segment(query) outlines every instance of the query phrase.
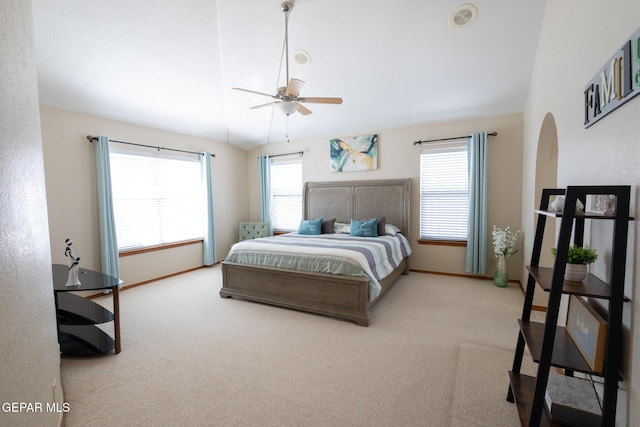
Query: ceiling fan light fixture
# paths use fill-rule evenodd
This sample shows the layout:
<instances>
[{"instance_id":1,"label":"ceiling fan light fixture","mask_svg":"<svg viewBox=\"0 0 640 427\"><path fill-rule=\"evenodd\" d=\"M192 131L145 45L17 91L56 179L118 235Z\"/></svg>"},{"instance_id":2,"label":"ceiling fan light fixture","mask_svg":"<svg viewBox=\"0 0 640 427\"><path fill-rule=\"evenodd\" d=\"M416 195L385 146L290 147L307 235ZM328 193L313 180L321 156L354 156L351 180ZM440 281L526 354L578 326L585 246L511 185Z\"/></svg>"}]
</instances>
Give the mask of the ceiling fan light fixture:
<instances>
[{"instance_id":1,"label":"ceiling fan light fixture","mask_svg":"<svg viewBox=\"0 0 640 427\"><path fill-rule=\"evenodd\" d=\"M296 112L298 109L299 104L295 102L288 101L284 101L277 104L279 109L286 115L288 116Z\"/></svg>"}]
</instances>

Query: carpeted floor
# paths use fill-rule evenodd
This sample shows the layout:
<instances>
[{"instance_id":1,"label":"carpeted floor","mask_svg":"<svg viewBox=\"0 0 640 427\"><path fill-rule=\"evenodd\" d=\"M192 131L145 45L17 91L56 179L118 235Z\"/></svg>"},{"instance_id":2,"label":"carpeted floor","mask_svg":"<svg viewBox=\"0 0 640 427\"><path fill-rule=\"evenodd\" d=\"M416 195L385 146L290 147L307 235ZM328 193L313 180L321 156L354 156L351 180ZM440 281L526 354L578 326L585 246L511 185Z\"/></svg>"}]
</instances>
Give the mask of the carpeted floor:
<instances>
[{"instance_id":1,"label":"carpeted floor","mask_svg":"<svg viewBox=\"0 0 640 427\"><path fill-rule=\"evenodd\" d=\"M523 297L517 285L497 289L491 281L415 273L402 277L373 309L371 327L362 327L346 321L243 301L220 298L221 274L219 265L124 291L120 294L122 353L93 357L62 357L62 374L65 397L71 408L65 419L67 426L493 426L519 426L516 407L505 400L517 333L517 319L521 313ZM109 306L112 299L108 296L93 300Z\"/></svg>"}]
</instances>

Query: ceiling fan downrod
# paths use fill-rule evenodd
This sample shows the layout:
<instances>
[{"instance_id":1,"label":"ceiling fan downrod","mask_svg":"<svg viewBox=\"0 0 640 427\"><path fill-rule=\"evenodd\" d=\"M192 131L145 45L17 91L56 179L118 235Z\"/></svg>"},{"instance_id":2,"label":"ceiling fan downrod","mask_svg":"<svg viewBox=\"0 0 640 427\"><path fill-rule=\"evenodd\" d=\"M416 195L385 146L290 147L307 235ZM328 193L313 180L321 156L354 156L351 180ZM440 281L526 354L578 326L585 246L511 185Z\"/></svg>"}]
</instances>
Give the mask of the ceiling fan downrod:
<instances>
[{"instance_id":1,"label":"ceiling fan downrod","mask_svg":"<svg viewBox=\"0 0 640 427\"><path fill-rule=\"evenodd\" d=\"M285 47L286 69L286 82L289 83L289 58L288 35L288 23L289 13L293 8L293 2L286 1L281 4L281 8L285 15Z\"/></svg>"}]
</instances>

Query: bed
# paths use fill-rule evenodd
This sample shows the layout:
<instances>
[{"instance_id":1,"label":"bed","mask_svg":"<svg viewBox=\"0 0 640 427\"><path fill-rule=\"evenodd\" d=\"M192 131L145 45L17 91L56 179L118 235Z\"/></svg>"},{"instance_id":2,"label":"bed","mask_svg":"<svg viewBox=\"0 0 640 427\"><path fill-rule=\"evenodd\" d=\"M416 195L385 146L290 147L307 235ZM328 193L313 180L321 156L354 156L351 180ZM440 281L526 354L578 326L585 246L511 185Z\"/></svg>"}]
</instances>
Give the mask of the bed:
<instances>
[{"instance_id":1,"label":"bed","mask_svg":"<svg viewBox=\"0 0 640 427\"><path fill-rule=\"evenodd\" d=\"M239 258L228 257L222 264L223 285L219 295L224 298L232 297L330 316L352 321L363 326L370 325L370 310L401 274L408 274L410 249L405 255L391 266L390 273L379 279L368 274L345 275L321 272L295 270L288 267L258 265L235 261ZM307 220L320 218L329 219L335 218L336 224L350 224L350 219L361 219L384 218L389 231L394 225L403 236L409 237L411 179L396 180L346 181L332 182L306 182L303 191L303 218ZM236 252L239 244L258 245L273 244L267 238L241 242L232 247L230 255ZM275 236L281 240L293 238L294 236Z\"/></svg>"}]
</instances>

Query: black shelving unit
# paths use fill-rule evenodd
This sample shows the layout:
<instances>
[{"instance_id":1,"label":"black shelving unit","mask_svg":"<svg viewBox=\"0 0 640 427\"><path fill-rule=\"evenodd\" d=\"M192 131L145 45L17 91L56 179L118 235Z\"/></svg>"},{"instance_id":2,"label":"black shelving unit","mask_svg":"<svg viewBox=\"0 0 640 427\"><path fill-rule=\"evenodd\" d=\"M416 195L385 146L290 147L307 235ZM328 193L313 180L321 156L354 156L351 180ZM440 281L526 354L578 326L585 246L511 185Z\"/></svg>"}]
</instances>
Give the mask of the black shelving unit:
<instances>
[{"instance_id":1,"label":"black shelving unit","mask_svg":"<svg viewBox=\"0 0 640 427\"><path fill-rule=\"evenodd\" d=\"M67 286L68 266L55 263L52 267L55 306L57 317L58 340L62 354L77 355L94 355L113 351L117 355L121 349L120 338L119 293L120 279L82 268L79 269L80 285ZM80 291L106 291L110 291L113 299L113 312L96 303L72 292ZM108 322L113 322L114 337L113 338L98 326Z\"/></svg>"},{"instance_id":2,"label":"black shelving unit","mask_svg":"<svg viewBox=\"0 0 640 427\"><path fill-rule=\"evenodd\" d=\"M56 292L57 302L57 316L60 348L63 354L84 355L91 355L109 352L115 349L115 340L95 325L116 321L113 313L102 306L80 296L67 292Z\"/></svg>"},{"instance_id":3,"label":"black shelving unit","mask_svg":"<svg viewBox=\"0 0 640 427\"><path fill-rule=\"evenodd\" d=\"M537 223L526 289L522 315L519 321L520 329L512 369L509 373L510 383L507 400L516 404L522 426L554 426L561 425L551 421L545 409L544 401L549 373L552 366L564 369L567 376L577 372L603 377L604 389L602 399L602 426L615 426L619 374L622 354L622 314L625 298L624 287L628 230L630 196L631 186L570 186L565 189L544 189L537 214ZM599 298L608 302L607 319L606 354L603 372L593 371L563 326L557 326L562 294ZM583 246L585 220L613 220L612 249L608 282L603 281L590 274L583 282L565 281L564 276L567 257L573 234L573 244ZM539 263L544 232L547 218L559 218L561 222L556 255L553 268L540 267ZM576 213L576 206L579 200L585 207L587 195L615 195L614 214ZM530 321L534 291L536 284L549 293L545 323ZM525 345L537 365L537 373L535 377L520 373ZM564 211L560 214L549 211L550 197L565 195Z\"/></svg>"}]
</instances>

